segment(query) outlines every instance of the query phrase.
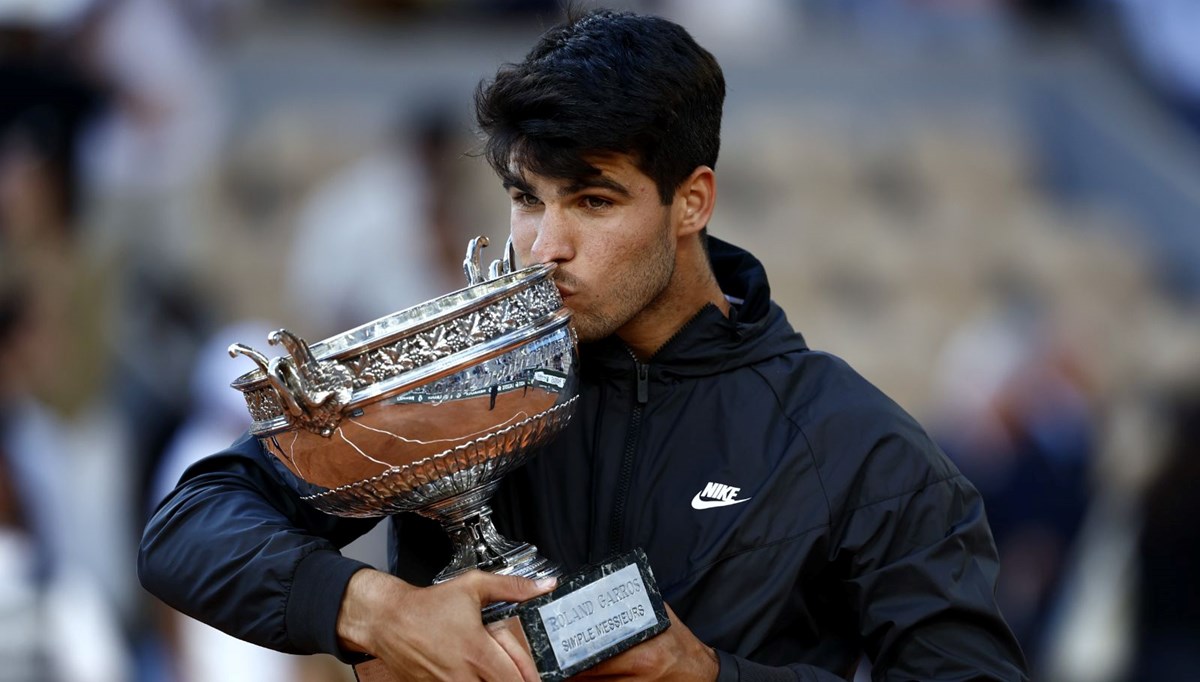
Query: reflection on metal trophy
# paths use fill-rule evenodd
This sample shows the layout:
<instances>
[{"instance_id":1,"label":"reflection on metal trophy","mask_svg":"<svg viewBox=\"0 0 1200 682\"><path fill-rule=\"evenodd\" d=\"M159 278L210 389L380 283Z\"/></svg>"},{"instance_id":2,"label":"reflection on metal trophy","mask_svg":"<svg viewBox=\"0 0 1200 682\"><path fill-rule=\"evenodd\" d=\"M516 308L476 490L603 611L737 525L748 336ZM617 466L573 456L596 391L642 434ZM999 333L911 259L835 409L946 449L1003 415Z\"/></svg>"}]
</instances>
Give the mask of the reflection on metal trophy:
<instances>
[{"instance_id":1,"label":"reflection on metal trophy","mask_svg":"<svg viewBox=\"0 0 1200 682\"><path fill-rule=\"evenodd\" d=\"M510 245L504 259L491 264L490 279L481 272L480 251L487 239L472 239L464 265L470 286L311 345L285 329L270 334L269 343L284 346L288 354L271 359L244 345L234 344L229 353L250 356L260 367L236 379L232 386L243 393L253 420L251 433L298 478L302 498L327 514L356 517L377 517L409 510L438 520L452 537L454 552L452 562L435 578L438 583L473 568L537 578L558 572L528 544L509 541L495 531L487 503L502 476L523 463L531 451L551 438L569 421L576 398L576 343L568 323L570 315L550 277L554 265L540 265L513 272Z\"/></svg>"},{"instance_id":2,"label":"reflection on metal trophy","mask_svg":"<svg viewBox=\"0 0 1200 682\"><path fill-rule=\"evenodd\" d=\"M520 465L568 423L577 399L577 347L568 312L551 278L555 265L546 263L514 271L511 241L485 274L479 257L487 238L471 239L464 264L469 286L310 345L291 331L279 330L269 336L270 345L282 345L288 354L271 358L241 343L230 346L230 354L250 357L259 367L237 378L231 386L243 393L253 420L251 432L293 475L301 498L326 513L354 517L378 517L410 510L439 521L452 539L453 558L434 580L441 583L474 568L537 579L562 573L530 544L506 539L494 528L488 503L502 477ZM666 628L666 616L643 554L637 553L566 579L558 590L535 601L544 617L532 617L534 601L526 605L494 604L483 610L487 621L519 612L544 679L561 679ZM581 646L588 633L568 635L560 611L578 606L587 590L605 592L606 583L642 594L641 624L625 623L588 647ZM360 679L386 679L386 671L359 668ZM635 567L631 575L614 575L620 567ZM565 647L574 654L555 657Z\"/></svg>"}]
</instances>

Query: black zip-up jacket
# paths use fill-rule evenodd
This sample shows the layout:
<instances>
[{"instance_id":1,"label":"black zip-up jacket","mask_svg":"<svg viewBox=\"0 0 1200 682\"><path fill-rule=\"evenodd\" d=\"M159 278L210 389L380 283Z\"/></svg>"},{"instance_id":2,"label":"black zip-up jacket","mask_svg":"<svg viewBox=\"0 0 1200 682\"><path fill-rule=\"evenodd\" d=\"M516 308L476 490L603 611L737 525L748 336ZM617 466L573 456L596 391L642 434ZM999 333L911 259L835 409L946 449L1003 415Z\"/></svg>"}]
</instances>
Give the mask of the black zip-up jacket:
<instances>
[{"instance_id":1,"label":"black zip-up jacket","mask_svg":"<svg viewBox=\"0 0 1200 682\"><path fill-rule=\"evenodd\" d=\"M711 257L724 293L737 303L728 319L710 304L644 364L614 338L581 347L581 401L567 430L523 468L507 476L493 501L497 525L510 537L535 543L543 554L570 569L639 545L646 551L664 597L697 637L719 651L721 680L833 680L850 678L862 653L872 659L876 680L1026 680L1023 658L994 601L997 555L978 494L907 414L838 358L808 349L770 298L765 273L752 255L710 238ZM334 623L346 583L363 564L342 557L336 550L370 528L371 521L336 519L307 508L282 478L287 474L246 437L227 450L192 467L146 528L138 565L143 584L170 605L244 639L287 652L339 654ZM434 523L407 513L393 518L392 571L413 583L426 584L449 559L447 538Z\"/></svg>"}]
</instances>

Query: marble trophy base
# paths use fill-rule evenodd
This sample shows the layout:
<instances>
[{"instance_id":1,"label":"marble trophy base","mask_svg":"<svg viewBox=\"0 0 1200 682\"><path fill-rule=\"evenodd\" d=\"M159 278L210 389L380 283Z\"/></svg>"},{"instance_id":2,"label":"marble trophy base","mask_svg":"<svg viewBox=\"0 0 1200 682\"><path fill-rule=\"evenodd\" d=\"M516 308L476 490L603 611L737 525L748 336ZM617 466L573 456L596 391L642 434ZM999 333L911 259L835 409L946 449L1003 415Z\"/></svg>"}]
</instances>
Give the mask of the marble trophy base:
<instances>
[{"instance_id":1,"label":"marble trophy base","mask_svg":"<svg viewBox=\"0 0 1200 682\"><path fill-rule=\"evenodd\" d=\"M507 609L506 613L518 617L542 681L558 682L600 663L660 633L670 626L664 603L645 555L640 548L562 577L554 591ZM381 661L375 659L354 666L358 682L397 682Z\"/></svg>"},{"instance_id":2,"label":"marble trophy base","mask_svg":"<svg viewBox=\"0 0 1200 682\"><path fill-rule=\"evenodd\" d=\"M542 680L558 682L625 651L667 629L670 621L646 557L640 548L630 552L578 571L560 580L559 586L552 592L519 604L514 610L521 623Z\"/></svg>"}]
</instances>

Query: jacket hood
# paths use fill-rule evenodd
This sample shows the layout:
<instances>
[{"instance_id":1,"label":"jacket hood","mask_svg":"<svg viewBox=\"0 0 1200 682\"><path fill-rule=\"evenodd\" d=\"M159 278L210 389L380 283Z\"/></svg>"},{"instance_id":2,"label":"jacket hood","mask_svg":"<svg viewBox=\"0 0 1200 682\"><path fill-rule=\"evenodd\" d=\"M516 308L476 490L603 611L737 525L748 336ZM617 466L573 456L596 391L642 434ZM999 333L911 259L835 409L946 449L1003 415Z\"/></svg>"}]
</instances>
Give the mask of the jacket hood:
<instances>
[{"instance_id":1,"label":"jacket hood","mask_svg":"<svg viewBox=\"0 0 1200 682\"><path fill-rule=\"evenodd\" d=\"M651 357L648 363L665 373L681 376L701 376L719 373L738 367L757 363L774 356L808 349L804 339L792 329L783 310L771 300L769 284L762 264L750 253L725 241L709 236L708 243L710 261L722 291L731 305L729 318L725 317L714 304L707 304ZM607 369L630 368L631 353L619 338L614 335L596 342L581 345L581 356L584 367L598 365Z\"/></svg>"}]
</instances>

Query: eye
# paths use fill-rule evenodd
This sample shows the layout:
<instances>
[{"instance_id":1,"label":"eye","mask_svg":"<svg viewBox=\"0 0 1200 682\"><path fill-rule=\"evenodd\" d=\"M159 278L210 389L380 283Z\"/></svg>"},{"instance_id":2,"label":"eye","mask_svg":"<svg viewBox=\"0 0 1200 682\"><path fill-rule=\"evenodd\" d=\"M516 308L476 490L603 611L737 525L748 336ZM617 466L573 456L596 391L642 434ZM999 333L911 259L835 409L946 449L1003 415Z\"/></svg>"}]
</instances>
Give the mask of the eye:
<instances>
[{"instance_id":1,"label":"eye","mask_svg":"<svg viewBox=\"0 0 1200 682\"><path fill-rule=\"evenodd\" d=\"M599 196L587 196L582 199L584 206L590 209L603 209L612 205L612 201Z\"/></svg>"},{"instance_id":2,"label":"eye","mask_svg":"<svg viewBox=\"0 0 1200 682\"><path fill-rule=\"evenodd\" d=\"M530 208L539 206L542 202L534 195L522 192L513 195L512 199L514 203L521 207Z\"/></svg>"}]
</instances>

